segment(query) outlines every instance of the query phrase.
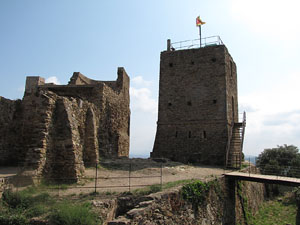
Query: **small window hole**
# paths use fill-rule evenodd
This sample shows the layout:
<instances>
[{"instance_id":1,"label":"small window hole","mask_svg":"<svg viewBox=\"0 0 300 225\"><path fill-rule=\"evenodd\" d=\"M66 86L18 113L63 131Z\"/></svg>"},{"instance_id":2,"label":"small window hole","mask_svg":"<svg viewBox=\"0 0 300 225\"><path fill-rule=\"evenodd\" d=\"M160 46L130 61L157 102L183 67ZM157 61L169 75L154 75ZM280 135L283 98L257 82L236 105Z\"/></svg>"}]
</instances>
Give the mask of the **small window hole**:
<instances>
[{"instance_id":1,"label":"small window hole","mask_svg":"<svg viewBox=\"0 0 300 225\"><path fill-rule=\"evenodd\" d=\"M173 67L173 63L169 63L169 67Z\"/></svg>"},{"instance_id":2,"label":"small window hole","mask_svg":"<svg viewBox=\"0 0 300 225\"><path fill-rule=\"evenodd\" d=\"M178 135L178 131L175 132L175 136L177 139Z\"/></svg>"},{"instance_id":3,"label":"small window hole","mask_svg":"<svg viewBox=\"0 0 300 225\"><path fill-rule=\"evenodd\" d=\"M188 100L187 105L191 106L193 104L191 103L193 102L189 101Z\"/></svg>"},{"instance_id":4,"label":"small window hole","mask_svg":"<svg viewBox=\"0 0 300 225\"><path fill-rule=\"evenodd\" d=\"M215 100L214 98L213 103L216 104L217 102L216 98Z\"/></svg>"},{"instance_id":5,"label":"small window hole","mask_svg":"<svg viewBox=\"0 0 300 225\"><path fill-rule=\"evenodd\" d=\"M203 138L206 139L207 137L206 131L203 131Z\"/></svg>"},{"instance_id":6,"label":"small window hole","mask_svg":"<svg viewBox=\"0 0 300 225\"><path fill-rule=\"evenodd\" d=\"M189 131L189 135L188 133L189 138L191 138L191 131Z\"/></svg>"},{"instance_id":7,"label":"small window hole","mask_svg":"<svg viewBox=\"0 0 300 225\"><path fill-rule=\"evenodd\" d=\"M172 102L171 104L169 101L168 106L172 106Z\"/></svg>"},{"instance_id":8,"label":"small window hole","mask_svg":"<svg viewBox=\"0 0 300 225\"><path fill-rule=\"evenodd\" d=\"M216 62L216 58L212 58L211 60L212 62Z\"/></svg>"}]
</instances>

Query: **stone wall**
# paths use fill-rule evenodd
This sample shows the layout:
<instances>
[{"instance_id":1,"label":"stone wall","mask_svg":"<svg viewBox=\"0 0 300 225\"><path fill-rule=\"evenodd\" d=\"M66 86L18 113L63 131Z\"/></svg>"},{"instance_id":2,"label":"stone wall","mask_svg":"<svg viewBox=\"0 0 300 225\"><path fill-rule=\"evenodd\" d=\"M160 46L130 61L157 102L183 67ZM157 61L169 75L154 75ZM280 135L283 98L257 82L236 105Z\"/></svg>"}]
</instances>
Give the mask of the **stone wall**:
<instances>
[{"instance_id":1,"label":"stone wall","mask_svg":"<svg viewBox=\"0 0 300 225\"><path fill-rule=\"evenodd\" d=\"M73 74L68 85L45 84L43 78L37 77L27 77L26 86L23 100L13 101L2 98L0 100L0 131L1 135L0 144L0 164L21 163L33 169L37 175L43 175L48 177L61 179L65 177L76 181L82 174L85 166L94 166L100 157L129 157L129 123L130 119L129 98L129 78L124 69L119 67L117 81L98 81L92 80L77 72Z\"/></svg>"},{"instance_id":2,"label":"stone wall","mask_svg":"<svg viewBox=\"0 0 300 225\"><path fill-rule=\"evenodd\" d=\"M20 153L21 149L20 137L19 135L22 123L21 119L20 119L23 111L22 104L21 100L12 100L6 99L0 96L0 166L9 165L17 165L19 160L22 158Z\"/></svg>"},{"instance_id":3,"label":"stone wall","mask_svg":"<svg viewBox=\"0 0 300 225\"><path fill-rule=\"evenodd\" d=\"M102 208L100 217L104 218L105 224L111 225L126 224L187 224L211 225L216 224L230 225L239 224L247 224L247 220L243 210L247 210L247 213L255 215L265 198L265 190L263 184L247 182L242 182L242 188L240 192L248 200L247 205L239 196L236 182L234 188L223 178L219 178L216 186L210 189L205 202L199 206L197 213L191 203L182 199L179 188L169 191L161 192L145 196L135 196L131 195L118 197L116 200L98 201L93 200L93 205L97 207Z\"/></svg>"},{"instance_id":4,"label":"stone wall","mask_svg":"<svg viewBox=\"0 0 300 225\"><path fill-rule=\"evenodd\" d=\"M197 49L193 49L173 51L165 51L161 53L160 69L159 106L156 137L151 157L163 157L182 162L198 162L208 164L213 164L224 165L228 136L233 118L237 121L238 110L237 97L237 82L236 67L227 49L224 45L217 45Z\"/></svg>"}]
</instances>

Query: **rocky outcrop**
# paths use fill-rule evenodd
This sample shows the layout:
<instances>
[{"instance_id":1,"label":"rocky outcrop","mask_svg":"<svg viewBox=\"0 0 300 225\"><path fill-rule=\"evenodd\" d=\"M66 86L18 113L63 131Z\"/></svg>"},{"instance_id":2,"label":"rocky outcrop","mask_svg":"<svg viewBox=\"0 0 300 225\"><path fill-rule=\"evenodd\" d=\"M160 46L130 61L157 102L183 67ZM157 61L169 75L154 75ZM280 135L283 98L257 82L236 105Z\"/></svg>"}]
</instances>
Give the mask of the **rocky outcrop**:
<instances>
[{"instance_id":1,"label":"rocky outcrop","mask_svg":"<svg viewBox=\"0 0 300 225\"><path fill-rule=\"evenodd\" d=\"M193 224L206 225L221 224L226 225L243 224L247 224L247 219L244 211L253 215L258 210L259 206L264 200L265 193L263 184L246 182L240 184L236 184L233 189L224 178L219 178L216 182L210 189L205 202L196 211L191 203L183 200L181 193L181 188L157 193L146 196L136 196L132 195L122 196L114 200L98 201L93 201L93 205L102 209L101 215L105 222L104 224L112 225L157 224ZM243 200L238 196L243 195ZM104 216L109 212L109 217ZM245 199L247 199L247 203L244 203Z\"/></svg>"}]
</instances>

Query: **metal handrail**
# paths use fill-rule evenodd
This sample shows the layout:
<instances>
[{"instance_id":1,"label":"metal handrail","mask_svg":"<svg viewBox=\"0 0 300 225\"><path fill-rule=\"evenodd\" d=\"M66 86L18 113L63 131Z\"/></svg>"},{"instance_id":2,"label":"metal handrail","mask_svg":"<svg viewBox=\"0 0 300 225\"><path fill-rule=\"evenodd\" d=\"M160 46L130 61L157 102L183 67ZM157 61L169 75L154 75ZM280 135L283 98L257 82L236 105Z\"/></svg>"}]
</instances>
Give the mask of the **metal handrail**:
<instances>
[{"instance_id":1,"label":"metal handrail","mask_svg":"<svg viewBox=\"0 0 300 225\"><path fill-rule=\"evenodd\" d=\"M241 148L241 152L243 148L244 137L245 133L246 121L246 113L244 110L243 115L243 120L242 124L243 122L242 129L242 133ZM242 160L242 155L241 153L240 160L241 160L240 163Z\"/></svg>"},{"instance_id":2,"label":"metal handrail","mask_svg":"<svg viewBox=\"0 0 300 225\"><path fill-rule=\"evenodd\" d=\"M230 132L228 136L228 140L226 148L225 168L226 167L228 166L228 162L229 152L230 151L232 135L234 127L234 121L233 121L230 126L231 126ZM246 122L246 113L245 111L241 114L243 114L242 126L241 143L241 151L242 153L244 138ZM242 158L242 154L239 154L240 165L241 167Z\"/></svg>"},{"instance_id":3,"label":"metal handrail","mask_svg":"<svg viewBox=\"0 0 300 225\"><path fill-rule=\"evenodd\" d=\"M220 37L221 36L208 36L210 37L201 38L201 47L200 44L200 39L185 40L183 41L175 42L171 43L171 47L173 50L186 49L196 48L208 46L213 45L224 45Z\"/></svg>"}]
</instances>

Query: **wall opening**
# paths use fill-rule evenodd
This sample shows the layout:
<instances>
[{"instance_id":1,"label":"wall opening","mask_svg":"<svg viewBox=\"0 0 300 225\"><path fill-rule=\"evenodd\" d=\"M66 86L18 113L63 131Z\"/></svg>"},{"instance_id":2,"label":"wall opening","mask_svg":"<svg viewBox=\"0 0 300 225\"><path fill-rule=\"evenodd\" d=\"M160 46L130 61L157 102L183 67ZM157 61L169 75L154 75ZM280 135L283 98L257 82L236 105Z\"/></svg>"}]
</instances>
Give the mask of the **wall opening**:
<instances>
[{"instance_id":1,"label":"wall opening","mask_svg":"<svg viewBox=\"0 0 300 225\"><path fill-rule=\"evenodd\" d=\"M175 132L175 136L177 139L178 135L178 131Z\"/></svg>"},{"instance_id":2,"label":"wall opening","mask_svg":"<svg viewBox=\"0 0 300 225\"><path fill-rule=\"evenodd\" d=\"M191 103L193 102L189 101L188 100L187 105L191 106L193 104Z\"/></svg>"},{"instance_id":3,"label":"wall opening","mask_svg":"<svg viewBox=\"0 0 300 225\"><path fill-rule=\"evenodd\" d=\"M169 63L169 67L173 67L173 63Z\"/></svg>"},{"instance_id":4,"label":"wall opening","mask_svg":"<svg viewBox=\"0 0 300 225\"><path fill-rule=\"evenodd\" d=\"M190 139L192 135L191 136L191 132L190 130L188 136Z\"/></svg>"},{"instance_id":5,"label":"wall opening","mask_svg":"<svg viewBox=\"0 0 300 225\"><path fill-rule=\"evenodd\" d=\"M207 137L206 131L203 131L202 135L203 139L206 139Z\"/></svg>"},{"instance_id":6,"label":"wall opening","mask_svg":"<svg viewBox=\"0 0 300 225\"><path fill-rule=\"evenodd\" d=\"M231 60L230 61L230 73L232 77L233 75L233 64Z\"/></svg>"},{"instance_id":7,"label":"wall opening","mask_svg":"<svg viewBox=\"0 0 300 225\"><path fill-rule=\"evenodd\" d=\"M214 98L213 103L216 104L217 102L216 98L215 100Z\"/></svg>"}]
</instances>

